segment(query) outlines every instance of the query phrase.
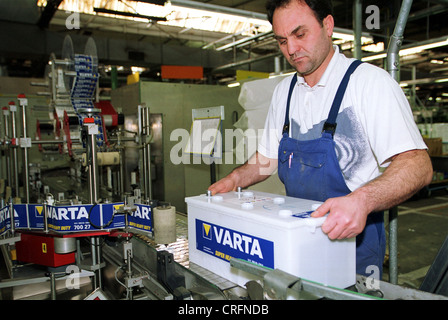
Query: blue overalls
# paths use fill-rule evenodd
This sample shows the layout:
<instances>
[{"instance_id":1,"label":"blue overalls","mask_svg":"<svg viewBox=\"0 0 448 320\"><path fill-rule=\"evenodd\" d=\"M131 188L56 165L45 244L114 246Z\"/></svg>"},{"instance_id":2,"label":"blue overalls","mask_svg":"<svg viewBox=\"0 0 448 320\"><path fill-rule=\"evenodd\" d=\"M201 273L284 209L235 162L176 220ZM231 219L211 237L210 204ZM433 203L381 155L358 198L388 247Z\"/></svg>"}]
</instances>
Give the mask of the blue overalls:
<instances>
[{"instance_id":1,"label":"blue overalls","mask_svg":"<svg viewBox=\"0 0 448 320\"><path fill-rule=\"evenodd\" d=\"M344 196L351 192L346 184L340 168L335 149L335 143L333 137L336 127L336 120L350 76L362 61L355 60L350 66L340 84L335 97L327 120L324 125L321 137L317 139L302 141L289 138L289 113L291 96L297 82L297 76L293 77L289 89L283 133L278 152L278 172L280 180L284 183L287 195L295 197L314 200L323 202L329 198ZM382 273L382 265L385 253L385 238L383 212L373 212L368 215L364 231L356 237L356 273L368 276L372 274L372 265L377 266L380 273L380 280Z\"/></svg>"}]
</instances>

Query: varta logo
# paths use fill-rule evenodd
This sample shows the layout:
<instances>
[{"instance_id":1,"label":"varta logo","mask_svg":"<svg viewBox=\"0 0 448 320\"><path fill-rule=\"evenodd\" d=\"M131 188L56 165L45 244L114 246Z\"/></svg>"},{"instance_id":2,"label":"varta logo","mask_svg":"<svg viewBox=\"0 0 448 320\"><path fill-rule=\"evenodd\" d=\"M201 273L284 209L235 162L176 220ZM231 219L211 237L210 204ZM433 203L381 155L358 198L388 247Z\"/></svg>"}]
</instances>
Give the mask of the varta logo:
<instances>
[{"instance_id":1,"label":"varta logo","mask_svg":"<svg viewBox=\"0 0 448 320\"><path fill-rule=\"evenodd\" d=\"M256 256L260 259L263 259L263 255L260 244L258 239L245 234L241 234L233 230L228 229L213 225L213 232L215 241L219 244L223 246L227 246L233 249L252 256ZM204 238L212 241L212 233L210 232L211 226L204 223L203 226L204 234Z\"/></svg>"},{"instance_id":2,"label":"varta logo","mask_svg":"<svg viewBox=\"0 0 448 320\"><path fill-rule=\"evenodd\" d=\"M8 206L7 206L0 210L0 223L2 223L6 220L10 218L10 211ZM16 210L14 210L14 217L18 217L18 214Z\"/></svg>"},{"instance_id":3,"label":"varta logo","mask_svg":"<svg viewBox=\"0 0 448 320\"><path fill-rule=\"evenodd\" d=\"M86 208L82 206L80 207L76 207L72 206L74 207L49 207L49 217L56 220L74 220L74 219L78 220L84 218L84 219L88 219L88 212Z\"/></svg>"},{"instance_id":4,"label":"varta logo","mask_svg":"<svg viewBox=\"0 0 448 320\"><path fill-rule=\"evenodd\" d=\"M43 206L35 206L35 209L36 217L42 216L43 212Z\"/></svg>"},{"instance_id":5,"label":"varta logo","mask_svg":"<svg viewBox=\"0 0 448 320\"><path fill-rule=\"evenodd\" d=\"M113 205L114 210L118 211L119 210L125 206L122 204L116 204L118 205Z\"/></svg>"},{"instance_id":6,"label":"varta logo","mask_svg":"<svg viewBox=\"0 0 448 320\"><path fill-rule=\"evenodd\" d=\"M211 225L203 223L203 236L205 239L212 240L210 231Z\"/></svg>"},{"instance_id":7,"label":"varta logo","mask_svg":"<svg viewBox=\"0 0 448 320\"><path fill-rule=\"evenodd\" d=\"M131 215L136 218L144 219L149 220L151 219L150 214L150 207L146 206L137 206L137 210L132 213Z\"/></svg>"}]
</instances>

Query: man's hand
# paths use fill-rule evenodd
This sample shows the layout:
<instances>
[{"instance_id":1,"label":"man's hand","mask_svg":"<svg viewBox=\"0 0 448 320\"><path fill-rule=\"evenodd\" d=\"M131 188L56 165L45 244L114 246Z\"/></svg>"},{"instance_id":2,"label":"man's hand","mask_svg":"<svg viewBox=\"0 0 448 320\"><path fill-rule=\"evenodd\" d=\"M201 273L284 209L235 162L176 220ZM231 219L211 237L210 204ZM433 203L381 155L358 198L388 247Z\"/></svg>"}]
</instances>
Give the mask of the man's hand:
<instances>
[{"instance_id":1,"label":"man's hand","mask_svg":"<svg viewBox=\"0 0 448 320\"><path fill-rule=\"evenodd\" d=\"M338 239L346 239L355 237L362 232L365 226L368 213L363 209L363 205L352 196L348 195L343 197L331 198L324 202L317 210L312 213L311 217L315 218L324 216L325 214L330 213L329 214L322 226L322 231L327 234L329 238L333 240Z\"/></svg>"},{"instance_id":2,"label":"man's hand","mask_svg":"<svg viewBox=\"0 0 448 320\"><path fill-rule=\"evenodd\" d=\"M214 195L218 193L225 193L231 191L235 191L237 187L232 175L229 175L211 185L208 189L212 193L210 194Z\"/></svg>"},{"instance_id":3,"label":"man's hand","mask_svg":"<svg viewBox=\"0 0 448 320\"><path fill-rule=\"evenodd\" d=\"M310 216L315 217L321 217L328 213L330 213L322 226L322 231L326 233L330 239L341 239L354 237L361 233L365 227L367 216L370 212L381 211L386 210L401 203L407 199L430 182L432 178L432 167L431 162L426 150L412 150L396 155L390 159L390 163L382 175L354 191L346 196L328 199Z\"/></svg>"},{"instance_id":4,"label":"man's hand","mask_svg":"<svg viewBox=\"0 0 448 320\"><path fill-rule=\"evenodd\" d=\"M256 152L245 164L233 170L230 174L213 184L208 189L213 195L217 193L223 193L231 191L235 191L239 187L244 188L267 179L275 170L277 167L277 159L270 159Z\"/></svg>"}]
</instances>

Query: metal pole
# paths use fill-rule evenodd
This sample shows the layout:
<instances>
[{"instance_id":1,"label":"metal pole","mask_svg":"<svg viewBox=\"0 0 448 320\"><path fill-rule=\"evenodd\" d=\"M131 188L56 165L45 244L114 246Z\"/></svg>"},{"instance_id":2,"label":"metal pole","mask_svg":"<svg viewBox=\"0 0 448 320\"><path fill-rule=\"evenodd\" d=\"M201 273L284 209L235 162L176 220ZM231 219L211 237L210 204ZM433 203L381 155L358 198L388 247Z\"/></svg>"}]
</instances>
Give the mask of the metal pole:
<instances>
[{"instance_id":1,"label":"metal pole","mask_svg":"<svg viewBox=\"0 0 448 320\"><path fill-rule=\"evenodd\" d=\"M150 143L149 139L150 133L150 111L149 107L144 108L146 109L144 113L145 120L144 118L145 128L145 146L144 151L146 155L146 160L145 167L146 165L145 187L145 193L146 199L152 200L152 185L151 174L151 158Z\"/></svg>"},{"instance_id":2,"label":"metal pole","mask_svg":"<svg viewBox=\"0 0 448 320\"><path fill-rule=\"evenodd\" d=\"M98 199L98 176L97 167L96 144L96 135L89 133L88 140L88 149L89 173L90 195L90 203L93 205L97 203ZM100 251L100 243L98 237L91 237L91 246L92 264L95 268L94 273L94 288L101 288L101 284Z\"/></svg>"},{"instance_id":3,"label":"metal pole","mask_svg":"<svg viewBox=\"0 0 448 320\"><path fill-rule=\"evenodd\" d=\"M48 211L47 204L48 204L47 200L44 201L43 210L43 214L44 228L44 232L47 233L49 232L48 225L48 214L47 209Z\"/></svg>"},{"instance_id":4,"label":"metal pole","mask_svg":"<svg viewBox=\"0 0 448 320\"><path fill-rule=\"evenodd\" d=\"M94 274L97 276L96 283L99 288L102 288L102 279L101 260L102 253L101 246L100 238L101 237L97 236L93 238L96 248L96 253L97 255L96 260L97 266L98 268L96 273Z\"/></svg>"},{"instance_id":5,"label":"metal pole","mask_svg":"<svg viewBox=\"0 0 448 320\"><path fill-rule=\"evenodd\" d=\"M354 58L359 59L359 61L362 57L361 40L362 30L362 1L360 0L355 0L354 4L353 5L353 15L354 37Z\"/></svg>"},{"instance_id":6,"label":"metal pole","mask_svg":"<svg viewBox=\"0 0 448 320\"><path fill-rule=\"evenodd\" d=\"M10 230L13 237L15 233L15 225L14 208L13 200L14 199L10 198L10 225L11 223Z\"/></svg>"},{"instance_id":7,"label":"metal pole","mask_svg":"<svg viewBox=\"0 0 448 320\"><path fill-rule=\"evenodd\" d=\"M26 203L30 203L29 188L29 178L28 157L28 146L24 146L23 149L24 161L23 165L24 169L23 176L24 174L24 179L25 193ZM26 107L28 103L27 99L23 97L22 98L20 94L19 99L19 104L21 105L22 109L22 132L24 141L28 140L27 133Z\"/></svg>"},{"instance_id":8,"label":"metal pole","mask_svg":"<svg viewBox=\"0 0 448 320\"><path fill-rule=\"evenodd\" d=\"M10 110L6 107L4 108L3 108L5 136L5 142L7 149L5 154L6 160L7 177L8 181L7 185L10 187L12 186L12 180L13 182L12 174L11 170L8 169L11 168L11 145L9 129L9 122Z\"/></svg>"},{"instance_id":9,"label":"metal pole","mask_svg":"<svg viewBox=\"0 0 448 320\"><path fill-rule=\"evenodd\" d=\"M98 132L98 125L93 122L91 118L95 113L99 113L98 109L88 109L81 109L78 111L84 113L89 117L84 119L84 130L87 130L86 153L86 158L88 162L89 186L90 190L89 194L90 202L93 206L98 203L99 187L97 159L97 146L96 135ZM102 287L101 274L101 253L99 237L97 236L90 237L91 253L92 265L94 273L93 285L95 289ZM89 119L89 123L85 121Z\"/></svg>"},{"instance_id":10,"label":"metal pole","mask_svg":"<svg viewBox=\"0 0 448 320\"><path fill-rule=\"evenodd\" d=\"M89 166L89 172L90 194L90 203L95 204L98 200L98 182L99 184L98 175L97 156L96 135L94 134L89 134L89 140L88 144L89 152L88 156Z\"/></svg>"},{"instance_id":11,"label":"metal pole","mask_svg":"<svg viewBox=\"0 0 448 320\"><path fill-rule=\"evenodd\" d=\"M17 139L18 136L17 132L16 117L16 113L17 109L15 104L10 104L11 119L12 137L13 141L16 141L15 145L12 148L12 160L14 179L14 191L15 197L20 197L19 186L19 177L18 160Z\"/></svg>"},{"instance_id":12,"label":"metal pole","mask_svg":"<svg viewBox=\"0 0 448 320\"><path fill-rule=\"evenodd\" d=\"M139 138L139 142L141 147L139 152L141 152L142 157L142 161L140 167L141 171L140 184L140 188L143 189L144 194L146 195L146 181L147 173L146 169L147 169L146 163L147 161L146 157L144 135L145 137L145 115L144 117L145 111L145 107L141 105L138 105L138 112Z\"/></svg>"},{"instance_id":13,"label":"metal pole","mask_svg":"<svg viewBox=\"0 0 448 320\"><path fill-rule=\"evenodd\" d=\"M403 37L404 31L412 4L412 0L404 0L402 4L398 18L395 27L393 34L389 42L387 54L387 70L390 74L395 80L399 81L399 52L403 42Z\"/></svg>"},{"instance_id":14,"label":"metal pole","mask_svg":"<svg viewBox=\"0 0 448 320\"><path fill-rule=\"evenodd\" d=\"M401 7L394 31L389 42L387 54L387 70L394 79L399 83L399 51L403 41L403 34L412 4L412 0L404 0ZM397 247L398 239L397 235L398 223L398 208L394 207L389 210L389 282L393 284L398 284L398 251Z\"/></svg>"},{"instance_id":15,"label":"metal pole","mask_svg":"<svg viewBox=\"0 0 448 320\"><path fill-rule=\"evenodd\" d=\"M129 249L126 251L127 267L127 273L128 279L131 279L132 277L132 263L131 259L132 257L132 253L131 249ZM127 287L128 295L128 299L131 300L133 299L133 288L131 287Z\"/></svg>"},{"instance_id":16,"label":"metal pole","mask_svg":"<svg viewBox=\"0 0 448 320\"><path fill-rule=\"evenodd\" d=\"M124 148L122 145L122 131L119 131L118 135L117 136L118 140L117 144L118 146L120 158L119 175L119 191L120 196L124 194L125 187L124 186L124 158L125 160L124 153Z\"/></svg>"},{"instance_id":17,"label":"metal pole","mask_svg":"<svg viewBox=\"0 0 448 320\"><path fill-rule=\"evenodd\" d=\"M394 207L389 210L389 282L393 284L398 284L398 239L397 235L398 225L398 207Z\"/></svg>"},{"instance_id":18,"label":"metal pole","mask_svg":"<svg viewBox=\"0 0 448 320\"><path fill-rule=\"evenodd\" d=\"M50 277L51 295L51 300L56 300L56 281L55 274L54 272L50 272Z\"/></svg>"}]
</instances>

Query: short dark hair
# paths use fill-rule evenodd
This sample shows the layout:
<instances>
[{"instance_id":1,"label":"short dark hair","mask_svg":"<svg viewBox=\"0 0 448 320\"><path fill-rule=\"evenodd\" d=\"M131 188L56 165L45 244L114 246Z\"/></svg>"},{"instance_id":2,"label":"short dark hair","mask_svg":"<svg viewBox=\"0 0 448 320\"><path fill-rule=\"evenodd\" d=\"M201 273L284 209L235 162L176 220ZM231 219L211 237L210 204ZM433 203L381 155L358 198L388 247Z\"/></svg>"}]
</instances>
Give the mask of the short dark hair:
<instances>
[{"instance_id":1,"label":"short dark hair","mask_svg":"<svg viewBox=\"0 0 448 320\"><path fill-rule=\"evenodd\" d=\"M317 19L322 26L323 20L329 15L333 15L333 6L331 0L267 0L266 7L268 20L272 25L274 12L277 8L286 6L293 1L297 1L299 2L306 3L314 13Z\"/></svg>"}]
</instances>

